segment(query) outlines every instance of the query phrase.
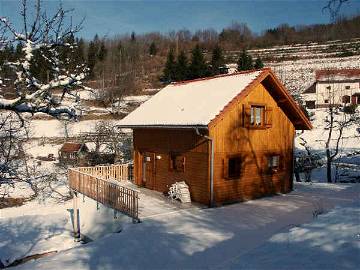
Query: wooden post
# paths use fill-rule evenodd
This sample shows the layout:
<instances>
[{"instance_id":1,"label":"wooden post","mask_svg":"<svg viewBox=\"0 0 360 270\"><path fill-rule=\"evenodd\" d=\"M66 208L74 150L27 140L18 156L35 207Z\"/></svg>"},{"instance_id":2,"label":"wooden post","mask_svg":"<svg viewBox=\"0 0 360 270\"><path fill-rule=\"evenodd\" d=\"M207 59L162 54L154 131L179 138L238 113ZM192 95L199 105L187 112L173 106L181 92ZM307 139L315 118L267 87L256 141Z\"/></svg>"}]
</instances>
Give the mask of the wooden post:
<instances>
[{"instance_id":1,"label":"wooden post","mask_svg":"<svg viewBox=\"0 0 360 270\"><path fill-rule=\"evenodd\" d=\"M73 221L74 235L75 241L80 241L80 214L78 204L78 199L77 192L75 191L73 191Z\"/></svg>"}]
</instances>

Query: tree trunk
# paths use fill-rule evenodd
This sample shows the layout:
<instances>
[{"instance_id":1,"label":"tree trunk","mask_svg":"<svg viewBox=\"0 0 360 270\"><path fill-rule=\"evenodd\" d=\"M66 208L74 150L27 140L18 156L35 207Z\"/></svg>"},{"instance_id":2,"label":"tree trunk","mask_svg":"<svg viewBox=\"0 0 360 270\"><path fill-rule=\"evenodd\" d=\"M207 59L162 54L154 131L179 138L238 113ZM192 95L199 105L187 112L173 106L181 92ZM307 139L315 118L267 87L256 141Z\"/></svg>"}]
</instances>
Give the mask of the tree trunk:
<instances>
[{"instance_id":1,"label":"tree trunk","mask_svg":"<svg viewBox=\"0 0 360 270\"><path fill-rule=\"evenodd\" d=\"M327 181L328 183L332 183L332 172L331 170L332 160L330 156L330 150L328 149L326 150L327 160Z\"/></svg>"}]
</instances>

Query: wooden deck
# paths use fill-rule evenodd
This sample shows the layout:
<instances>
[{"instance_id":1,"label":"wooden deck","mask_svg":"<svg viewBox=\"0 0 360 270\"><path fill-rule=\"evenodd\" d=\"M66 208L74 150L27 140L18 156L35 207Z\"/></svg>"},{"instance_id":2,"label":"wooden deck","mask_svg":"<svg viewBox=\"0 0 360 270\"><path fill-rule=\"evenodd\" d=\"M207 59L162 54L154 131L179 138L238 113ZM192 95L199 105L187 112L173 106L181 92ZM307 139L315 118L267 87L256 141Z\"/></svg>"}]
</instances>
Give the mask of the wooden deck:
<instances>
[{"instance_id":1,"label":"wooden deck","mask_svg":"<svg viewBox=\"0 0 360 270\"><path fill-rule=\"evenodd\" d=\"M68 174L69 185L72 190L80 193L91 198L104 205L119 211L126 215L132 217L135 221L139 221L139 192L136 190L121 183L123 181L131 180L131 167L127 165L114 165L112 166L81 167L69 169Z\"/></svg>"}]
</instances>

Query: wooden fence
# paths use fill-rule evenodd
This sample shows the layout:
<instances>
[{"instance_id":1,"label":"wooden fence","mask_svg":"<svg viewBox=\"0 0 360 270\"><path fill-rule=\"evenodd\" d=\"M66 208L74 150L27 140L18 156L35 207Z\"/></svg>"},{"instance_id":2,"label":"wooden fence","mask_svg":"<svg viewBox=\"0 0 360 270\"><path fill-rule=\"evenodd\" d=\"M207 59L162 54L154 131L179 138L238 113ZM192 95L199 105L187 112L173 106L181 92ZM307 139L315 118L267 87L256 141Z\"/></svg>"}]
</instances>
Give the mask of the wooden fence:
<instances>
[{"instance_id":1,"label":"wooden fence","mask_svg":"<svg viewBox=\"0 0 360 270\"><path fill-rule=\"evenodd\" d=\"M120 181L123 181L132 180L132 166L128 164L120 164L116 165L105 166L83 167L77 167L76 169L80 171L81 172L86 173L92 175L96 175L100 176L105 179L112 179Z\"/></svg>"},{"instance_id":2,"label":"wooden fence","mask_svg":"<svg viewBox=\"0 0 360 270\"><path fill-rule=\"evenodd\" d=\"M95 200L100 203L119 211L131 217L136 221L139 221L138 205L139 195L138 191L129 187L122 186L120 181L128 180L129 175L129 167L126 165L116 165L114 166L82 167L78 168L69 169L68 174L69 185L71 189Z\"/></svg>"}]
</instances>

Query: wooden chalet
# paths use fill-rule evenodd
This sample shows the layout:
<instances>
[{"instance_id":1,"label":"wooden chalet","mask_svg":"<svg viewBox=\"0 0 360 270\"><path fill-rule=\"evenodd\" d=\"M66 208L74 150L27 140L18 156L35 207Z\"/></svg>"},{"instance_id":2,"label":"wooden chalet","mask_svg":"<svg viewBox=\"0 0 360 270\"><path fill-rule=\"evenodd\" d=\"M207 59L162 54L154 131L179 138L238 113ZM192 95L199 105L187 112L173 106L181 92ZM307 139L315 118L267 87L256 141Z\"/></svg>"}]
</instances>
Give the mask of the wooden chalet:
<instances>
[{"instance_id":1,"label":"wooden chalet","mask_svg":"<svg viewBox=\"0 0 360 270\"><path fill-rule=\"evenodd\" d=\"M279 80L269 68L258 70L170 84L122 120L119 126L133 129L134 167L134 180L137 185L162 192L167 192L171 184L184 180L189 187L192 200L204 204L215 205L228 202L248 200L275 193L286 193L292 190L294 137L296 129L305 130L311 129L311 123Z\"/></svg>"},{"instance_id":2,"label":"wooden chalet","mask_svg":"<svg viewBox=\"0 0 360 270\"><path fill-rule=\"evenodd\" d=\"M65 142L62 146L59 151L59 162L65 164L80 165L82 166L86 164L86 155L87 157L89 151L88 148L85 143Z\"/></svg>"}]
</instances>

